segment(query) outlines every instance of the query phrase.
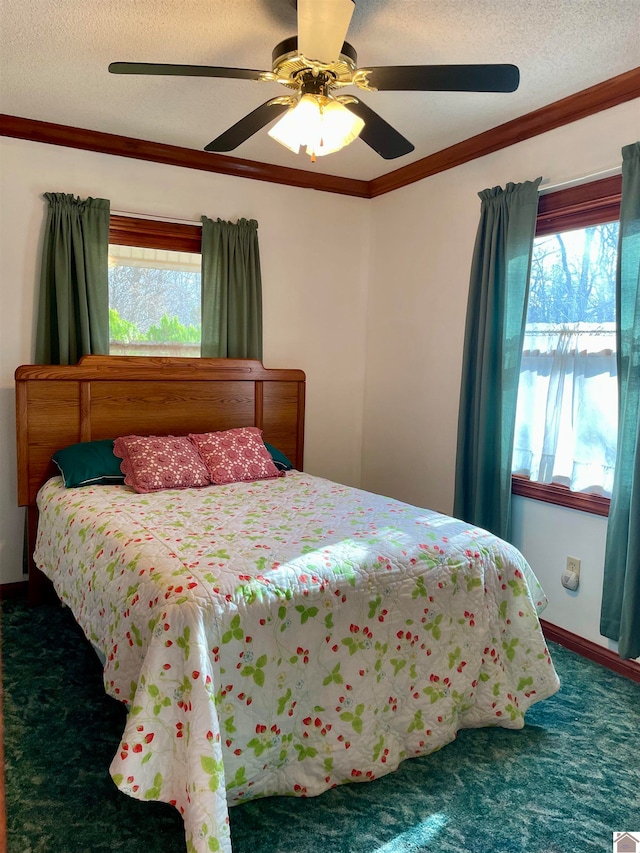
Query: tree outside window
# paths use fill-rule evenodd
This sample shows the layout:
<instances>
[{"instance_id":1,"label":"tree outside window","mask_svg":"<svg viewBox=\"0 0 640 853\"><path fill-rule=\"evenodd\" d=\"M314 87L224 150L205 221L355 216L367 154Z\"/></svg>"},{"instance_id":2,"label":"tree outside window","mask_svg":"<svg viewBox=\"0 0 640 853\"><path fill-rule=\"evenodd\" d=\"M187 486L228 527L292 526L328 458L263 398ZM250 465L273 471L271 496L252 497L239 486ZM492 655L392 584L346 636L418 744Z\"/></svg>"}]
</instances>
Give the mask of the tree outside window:
<instances>
[{"instance_id":1,"label":"tree outside window","mask_svg":"<svg viewBox=\"0 0 640 853\"><path fill-rule=\"evenodd\" d=\"M513 457L514 493L606 514L613 481L617 433L617 400L615 304L620 178L616 178L555 193L541 199L532 259L528 307L520 377Z\"/></svg>"},{"instance_id":2,"label":"tree outside window","mask_svg":"<svg viewBox=\"0 0 640 853\"><path fill-rule=\"evenodd\" d=\"M199 357L200 353L201 327L201 256L199 252L200 227L114 216L112 220L109 250L109 295L110 353L116 355L181 356Z\"/></svg>"}]
</instances>

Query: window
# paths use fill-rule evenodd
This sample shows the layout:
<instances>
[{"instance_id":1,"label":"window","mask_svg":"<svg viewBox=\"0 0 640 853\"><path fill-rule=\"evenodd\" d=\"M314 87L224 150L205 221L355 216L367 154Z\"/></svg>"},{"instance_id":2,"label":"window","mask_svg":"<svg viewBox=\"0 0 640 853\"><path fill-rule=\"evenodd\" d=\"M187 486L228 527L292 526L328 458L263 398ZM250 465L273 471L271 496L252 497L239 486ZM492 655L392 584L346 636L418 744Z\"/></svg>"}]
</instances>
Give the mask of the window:
<instances>
[{"instance_id":1,"label":"window","mask_svg":"<svg viewBox=\"0 0 640 853\"><path fill-rule=\"evenodd\" d=\"M541 197L532 261L527 316L518 396L513 461L513 492L607 515L616 455L617 405L615 295L620 177L594 183Z\"/></svg>"},{"instance_id":2,"label":"window","mask_svg":"<svg viewBox=\"0 0 640 853\"><path fill-rule=\"evenodd\" d=\"M110 229L109 270L110 353L116 355L188 356L198 357L200 353L201 268L200 241L200 227L159 222L131 217L112 216Z\"/></svg>"},{"instance_id":3,"label":"window","mask_svg":"<svg viewBox=\"0 0 640 853\"><path fill-rule=\"evenodd\" d=\"M201 258L199 254L127 246L109 245L109 305L110 353L114 355L200 356L200 330Z\"/></svg>"}]
</instances>

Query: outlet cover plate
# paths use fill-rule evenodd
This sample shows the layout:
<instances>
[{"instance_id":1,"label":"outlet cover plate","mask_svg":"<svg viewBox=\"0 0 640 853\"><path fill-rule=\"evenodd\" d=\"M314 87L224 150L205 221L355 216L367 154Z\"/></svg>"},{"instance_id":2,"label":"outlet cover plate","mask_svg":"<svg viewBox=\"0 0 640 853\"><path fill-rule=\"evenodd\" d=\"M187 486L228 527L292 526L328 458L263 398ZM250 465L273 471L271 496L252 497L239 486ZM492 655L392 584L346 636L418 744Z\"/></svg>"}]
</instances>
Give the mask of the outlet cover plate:
<instances>
[{"instance_id":1,"label":"outlet cover plate","mask_svg":"<svg viewBox=\"0 0 640 853\"><path fill-rule=\"evenodd\" d=\"M580 574L581 560L572 556L568 556L566 564L566 571L573 573L579 576Z\"/></svg>"}]
</instances>

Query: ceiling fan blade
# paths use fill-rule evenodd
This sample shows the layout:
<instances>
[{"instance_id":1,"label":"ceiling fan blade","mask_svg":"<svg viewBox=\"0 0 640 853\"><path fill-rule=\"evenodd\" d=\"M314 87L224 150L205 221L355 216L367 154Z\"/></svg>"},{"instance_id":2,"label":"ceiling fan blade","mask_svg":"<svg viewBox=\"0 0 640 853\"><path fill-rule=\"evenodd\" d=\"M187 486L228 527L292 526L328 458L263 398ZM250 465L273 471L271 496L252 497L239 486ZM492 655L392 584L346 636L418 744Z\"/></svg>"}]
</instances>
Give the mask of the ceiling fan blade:
<instances>
[{"instance_id":1,"label":"ceiling fan blade","mask_svg":"<svg viewBox=\"0 0 640 853\"><path fill-rule=\"evenodd\" d=\"M108 66L109 73L120 74L162 75L201 77L215 77L259 80L262 71L249 69L209 66L185 65L154 63L114 62Z\"/></svg>"},{"instance_id":2,"label":"ceiling fan blade","mask_svg":"<svg viewBox=\"0 0 640 853\"><path fill-rule=\"evenodd\" d=\"M355 0L298 0L298 46L300 51L306 58L328 64L337 60L344 42L355 6Z\"/></svg>"},{"instance_id":3,"label":"ceiling fan blade","mask_svg":"<svg viewBox=\"0 0 640 853\"><path fill-rule=\"evenodd\" d=\"M369 70L368 79L371 86L379 90L430 91L504 92L514 92L519 86L519 68L510 64L486 64L484 65L441 65L373 67Z\"/></svg>"},{"instance_id":4,"label":"ceiling fan blade","mask_svg":"<svg viewBox=\"0 0 640 853\"><path fill-rule=\"evenodd\" d=\"M289 109L287 105L267 101L240 120L206 146L204 150L210 152L224 152L233 150L273 120Z\"/></svg>"},{"instance_id":5,"label":"ceiling fan blade","mask_svg":"<svg viewBox=\"0 0 640 853\"><path fill-rule=\"evenodd\" d=\"M364 127L358 137L385 159L395 159L405 155L414 150L414 145L404 137L381 117L360 100L355 99L355 103L345 104L346 108L361 118L365 123Z\"/></svg>"}]
</instances>

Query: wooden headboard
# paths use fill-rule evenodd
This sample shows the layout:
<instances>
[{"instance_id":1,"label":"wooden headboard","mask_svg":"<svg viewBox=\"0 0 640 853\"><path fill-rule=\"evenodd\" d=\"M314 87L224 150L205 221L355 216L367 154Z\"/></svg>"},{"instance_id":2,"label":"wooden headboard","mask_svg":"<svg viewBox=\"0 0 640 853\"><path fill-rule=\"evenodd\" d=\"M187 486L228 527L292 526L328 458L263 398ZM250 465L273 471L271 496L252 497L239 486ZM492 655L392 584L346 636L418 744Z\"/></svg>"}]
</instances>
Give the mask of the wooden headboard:
<instances>
[{"instance_id":1,"label":"wooden headboard","mask_svg":"<svg viewBox=\"0 0 640 853\"><path fill-rule=\"evenodd\" d=\"M29 553L33 553L37 524L36 493L49 477L59 473L50 458L56 450L77 442L116 437L129 434L161 435L222 430L242 426L256 426L262 429L266 441L279 448L301 470L303 466L305 394L305 373L295 369L268 369L256 360L111 356L86 356L75 366L26 365L16 369L17 444L18 466L18 504L28 507ZM40 574L30 562L30 597L36 600Z\"/></svg>"}]
</instances>

